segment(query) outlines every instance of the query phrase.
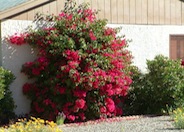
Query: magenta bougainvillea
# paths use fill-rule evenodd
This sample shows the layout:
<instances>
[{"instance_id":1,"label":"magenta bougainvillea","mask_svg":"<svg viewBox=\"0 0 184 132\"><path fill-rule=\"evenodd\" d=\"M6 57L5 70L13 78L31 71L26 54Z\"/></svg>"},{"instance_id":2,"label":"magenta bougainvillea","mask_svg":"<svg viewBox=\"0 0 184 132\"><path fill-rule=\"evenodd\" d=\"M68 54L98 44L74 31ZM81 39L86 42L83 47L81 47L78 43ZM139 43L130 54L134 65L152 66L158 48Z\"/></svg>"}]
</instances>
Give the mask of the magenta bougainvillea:
<instances>
[{"instance_id":1,"label":"magenta bougainvillea","mask_svg":"<svg viewBox=\"0 0 184 132\"><path fill-rule=\"evenodd\" d=\"M14 35L10 36L9 40L12 44L21 45L26 43L25 40L26 35L24 34L19 34L15 33Z\"/></svg>"},{"instance_id":2,"label":"magenta bougainvillea","mask_svg":"<svg viewBox=\"0 0 184 132\"><path fill-rule=\"evenodd\" d=\"M23 64L22 68L22 72L26 74L29 78L35 78L35 83L26 83L23 87L23 92L31 101L31 113L40 117L54 121L59 112L63 112L66 116L66 122L73 122L84 121L92 119L104 118L122 115L122 98L126 96L129 87L131 83L130 75L128 68L131 62L131 57L130 52L126 49L127 45L125 38L121 36L117 37L118 29L110 28L106 26L107 22L96 18L96 12L91 10L86 4L81 5L77 7L73 3L72 1L68 1L65 6L65 9L57 16L53 16L41 17L44 19L39 19L49 24L36 30L31 30L20 35L16 35L9 37L12 44L20 45L26 43L38 49L38 58L34 61Z\"/></svg>"},{"instance_id":3,"label":"magenta bougainvillea","mask_svg":"<svg viewBox=\"0 0 184 132\"><path fill-rule=\"evenodd\" d=\"M184 66L184 60L181 60L181 65Z\"/></svg>"}]
</instances>

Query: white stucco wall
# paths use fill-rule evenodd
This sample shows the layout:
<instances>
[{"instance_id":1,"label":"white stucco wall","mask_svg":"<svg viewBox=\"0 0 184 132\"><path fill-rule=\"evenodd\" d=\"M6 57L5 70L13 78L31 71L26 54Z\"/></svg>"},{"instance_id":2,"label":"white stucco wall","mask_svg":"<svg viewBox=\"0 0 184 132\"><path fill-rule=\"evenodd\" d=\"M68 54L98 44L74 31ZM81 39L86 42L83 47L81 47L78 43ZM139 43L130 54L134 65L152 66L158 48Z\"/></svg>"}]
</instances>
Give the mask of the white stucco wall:
<instances>
[{"instance_id":1,"label":"white stucco wall","mask_svg":"<svg viewBox=\"0 0 184 132\"><path fill-rule=\"evenodd\" d=\"M113 24L109 24L110 27L122 27L120 34L124 34L125 35L127 39L131 39L132 41L133 42L129 43L129 50L131 51L134 58L133 60L134 64L140 68L143 72L146 72L146 61L147 59L150 60L154 59L155 56L159 54L163 54L165 56L169 57L169 46L170 40L169 36L172 34L184 34L184 26L180 26L160 25L123 25L119 24L117 25Z\"/></svg>"},{"instance_id":2,"label":"white stucco wall","mask_svg":"<svg viewBox=\"0 0 184 132\"><path fill-rule=\"evenodd\" d=\"M125 35L127 39L132 39L132 41L129 45L129 49L134 57L133 61L135 65L139 67L142 71L146 71L146 60L149 59L153 59L156 55L161 54L166 55L164 56L169 56L169 35L172 34L184 34L184 27L182 26L162 26L156 25L158 26L144 25L120 25L110 24L107 26L114 27L122 27L122 32L121 30L120 34ZM2 66L12 71L16 77L16 79L12 84L10 88L11 89L13 93L13 97L17 106L16 110L15 111L17 115L22 114L29 112L30 108L30 103L28 99L23 95L22 91L22 87L25 82L27 82L27 79L25 75L20 73L21 68L22 66L25 62L34 60L36 57L36 55L31 47L27 45L18 46L10 44L5 41L5 38L18 32L18 33L23 31L32 23L29 21L25 21L10 20L2 22L2 52L1 50L2 56Z\"/></svg>"},{"instance_id":3,"label":"white stucco wall","mask_svg":"<svg viewBox=\"0 0 184 132\"><path fill-rule=\"evenodd\" d=\"M2 34L2 66L6 68L7 69L11 70L16 77L15 81L14 81L10 87L11 91L13 92L13 96L15 103L17 106L16 110L15 108L15 113L18 115L27 113L30 109L30 101L23 95L22 91L22 87L25 82L27 82L27 80L26 76L22 73L20 73L21 68L23 63L34 60L35 56L34 52L29 45L24 45L20 46L14 45L7 43L6 38L7 37L16 33L19 33L23 31L32 23L29 21L21 21L9 20L7 21L2 22L2 30L1 28Z\"/></svg>"}]
</instances>

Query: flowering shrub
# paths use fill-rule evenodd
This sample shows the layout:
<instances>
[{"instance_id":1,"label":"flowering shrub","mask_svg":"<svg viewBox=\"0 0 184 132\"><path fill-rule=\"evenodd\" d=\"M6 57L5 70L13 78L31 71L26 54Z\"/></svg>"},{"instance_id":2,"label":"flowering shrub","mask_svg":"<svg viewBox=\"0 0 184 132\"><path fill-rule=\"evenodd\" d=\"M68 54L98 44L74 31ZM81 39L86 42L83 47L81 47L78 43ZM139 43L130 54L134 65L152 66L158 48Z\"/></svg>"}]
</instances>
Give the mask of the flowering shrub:
<instances>
[{"instance_id":1,"label":"flowering shrub","mask_svg":"<svg viewBox=\"0 0 184 132\"><path fill-rule=\"evenodd\" d=\"M0 128L0 132L34 132L32 131L37 132L61 132L63 131L59 128L57 126L53 121L49 122L51 121L46 121L42 119L33 117L32 116L30 120L24 119L19 119L16 123L9 126L2 127Z\"/></svg>"},{"instance_id":2,"label":"flowering shrub","mask_svg":"<svg viewBox=\"0 0 184 132\"><path fill-rule=\"evenodd\" d=\"M52 16L42 17L42 20L49 25L47 25L35 31L30 31L18 37L25 38L23 39L17 39L14 41L10 41L14 44L20 45L25 42L38 49L38 58L34 61L25 63L22 67L22 72L26 74L30 78L34 78L37 80L33 83L26 83L23 87L23 93L32 101L31 106L31 113L46 119L53 120L55 119L59 112L63 112L66 116L66 121L70 122L83 121L91 119L111 117L114 116L122 115L121 103L122 103L121 99L126 95L131 81L129 73L127 69L131 62L131 56L128 50L126 50L127 44L125 38L116 36L119 30L106 27L106 20L96 20L96 12L88 8L88 5L84 4L76 7L73 1L68 1L65 6L65 9L57 16ZM11 40L15 40L11 36Z\"/></svg>"}]
</instances>

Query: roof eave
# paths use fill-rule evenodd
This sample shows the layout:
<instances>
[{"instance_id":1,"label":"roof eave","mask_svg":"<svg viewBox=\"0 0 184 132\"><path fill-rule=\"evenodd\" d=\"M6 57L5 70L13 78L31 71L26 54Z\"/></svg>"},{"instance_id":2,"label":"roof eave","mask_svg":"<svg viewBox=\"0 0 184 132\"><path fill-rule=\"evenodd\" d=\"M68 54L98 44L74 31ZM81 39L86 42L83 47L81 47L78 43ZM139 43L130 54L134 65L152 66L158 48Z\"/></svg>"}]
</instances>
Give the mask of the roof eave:
<instances>
[{"instance_id":1,"label":"roof eave","mask_svg":"<svg viewBox=\"0 0 184 132\"><path fill-rule=\"evenodd\" d=\"M3 11L1 12L0 13L0 20L2 20L7 19L20 14L27 11L31 10L35 8L46 4L52 2L56 0L35 0L33 1L29 1L19 5Z\"/></svg>"}]
</instances>

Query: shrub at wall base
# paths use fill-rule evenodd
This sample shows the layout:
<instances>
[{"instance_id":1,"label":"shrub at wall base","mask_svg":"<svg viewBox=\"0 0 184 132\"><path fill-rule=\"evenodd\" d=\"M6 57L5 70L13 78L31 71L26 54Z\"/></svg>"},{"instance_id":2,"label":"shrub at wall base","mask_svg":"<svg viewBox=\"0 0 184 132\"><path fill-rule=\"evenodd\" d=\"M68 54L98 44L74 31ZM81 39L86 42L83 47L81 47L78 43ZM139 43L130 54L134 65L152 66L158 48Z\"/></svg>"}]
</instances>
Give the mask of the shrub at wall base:
<instances>
[{"instance_id":1,"label":"shrub at wall base","mask_svg":"<svg viewBox=\"0 0 184 132\"><path fill-rule=\"evenodd\" d=\"M11 91L9 90L9 86L15 78L13 74L8 70L7 70L2 67L0 67L0 92L1 90L0 95L1 99L0 100L0 124L3 124L8 123L9 119L14 118L15 116L14 111L15 105L13 100Z\"/></svg>"},{"instance_id":2,"label":"shrub at wall base","mask_svg":"<svg viewBox=\"0 0 184 132\"><path fill-rule=\"evenodd\" d=\"M22 72L26 74L30 78L37 80L33 83L26 83L23 87L23 92L31 101L31 113L36 116L51 120L55 120L58 114L63 112L66 117L66 122L70 122L85 121L90 119L105 118L115 116L122 115L121 103L123 98L127 93L128 88L131 83L130 74L128 70L127 70L131 62L131 56L128 50L126 49L127 45L125 38L123 36L117 37L116 35L119 30L106 27L106 20L96 20L96 12L88 8L88 5L84 4L77 7L75 6L75 2L69 1L65 3L65 9L57 16L46 16L42 15L34 22L38 23L42 22L46 24L37 30L31 30L26 33L19 35L16 34L10 37L10 43L20 45L24 43L27 43L39 50L38 57L35 61L25 63L22 67Z\"/></svg>"},{"instance_id":3,"label":"shrub at wall base","mask_svg":"<svg viewBox=\"0 0 184 132\"><path fill-rule=\"evenodd\" d=\"M181 67L181 62L179 59L178 61L169 59L168 57L164 57L163 55L158 55L153 59L155 60L148 60L147 63L148 73L144 74L142 74L139 70L135 68L131 71L135 74L133 74L133 82L129 92L128 93L128 97L126 101L125 102L127 106L126 105L126 110L127 114L163 114L163 111L164 112L168 113L170 110L183 106L184 98L184 70L182 65Z\"/></svg>"}]
</instances>

